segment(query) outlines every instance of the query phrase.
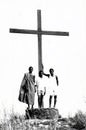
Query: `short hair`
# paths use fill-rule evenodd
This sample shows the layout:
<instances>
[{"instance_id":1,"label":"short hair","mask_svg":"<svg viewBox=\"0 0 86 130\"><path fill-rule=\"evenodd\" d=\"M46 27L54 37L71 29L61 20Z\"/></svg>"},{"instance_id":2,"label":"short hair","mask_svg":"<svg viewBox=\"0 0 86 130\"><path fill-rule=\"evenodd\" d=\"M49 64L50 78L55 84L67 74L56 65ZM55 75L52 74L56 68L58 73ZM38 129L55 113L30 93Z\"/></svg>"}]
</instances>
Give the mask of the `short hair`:
<instances>
[{"instance_id":1,"label":"short hair","mask_svg":"<svg viewBox=\"0 0 86 130\"><path fill-rule=\"evenodd\" d=\"M50 67L49 72L53 71L54 73L54 69L52 67L51 69Z\"/></svg>"},{"instance_id":2,"label":"short hair","mask_svg":"<svg viewBox=\"0 0 86 130\"><path fill-rule=\"evenodd\" d=\"M42 72L43 75L43 71L41 69L39 72L39 77Z\"/></svg>"},{"instance_id":3,"label":"short hair","mask_svg":"<svg viewBox=\"0 0 86 130\"><path fill-rule=\"evenodd\" d=\"M28 68L29 72L32 68L33 71L33 67L31 66Z\"/></svg>"}]
</instances>

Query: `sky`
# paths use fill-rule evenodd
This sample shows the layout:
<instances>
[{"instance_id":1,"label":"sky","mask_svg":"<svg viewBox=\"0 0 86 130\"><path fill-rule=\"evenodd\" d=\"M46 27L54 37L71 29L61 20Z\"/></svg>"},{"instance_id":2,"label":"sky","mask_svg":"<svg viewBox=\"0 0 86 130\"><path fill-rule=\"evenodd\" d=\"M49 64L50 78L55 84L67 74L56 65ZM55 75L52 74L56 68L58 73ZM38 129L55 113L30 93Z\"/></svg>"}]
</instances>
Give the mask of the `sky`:
<instances>
[{"instance_id":1,"label":"sky","mask_svg":"<svg viewBox=\"0 0 86 130\"><path fill-rule=\"evenodd\" d=\"M86 57L85 59L86 53L86 1L84 0L30 0L11 0L5 1L7 0L1 0L0 3L0 91L0 112L3 116L3 111L5 108L7 112L10 112L13 108L15 112L24 113L27 105L18 101L18 96L21 82L24 75L28 70L28 66L33 66L34 70L33 74L34 73L37 78L38 70L38 63L37 36L33 35L17 34L9 33L9 28L32 29L37 29L37 9L41 9L42 19L42 30L59 31L65 31L69 32L69 37L57 36L42 36L43 59L44 69L47 74L50 67L54 68L56 76L57 74L59 79L57 106L56 107L59 111L62 116L72 115L79 110L86 112L86 79L85 81L86 73ZM35 105L37 102L35 100ZM48 104L48 97L47 102ZM47 85L47 79L46 82Z\"/></svg>"}]
</instances>

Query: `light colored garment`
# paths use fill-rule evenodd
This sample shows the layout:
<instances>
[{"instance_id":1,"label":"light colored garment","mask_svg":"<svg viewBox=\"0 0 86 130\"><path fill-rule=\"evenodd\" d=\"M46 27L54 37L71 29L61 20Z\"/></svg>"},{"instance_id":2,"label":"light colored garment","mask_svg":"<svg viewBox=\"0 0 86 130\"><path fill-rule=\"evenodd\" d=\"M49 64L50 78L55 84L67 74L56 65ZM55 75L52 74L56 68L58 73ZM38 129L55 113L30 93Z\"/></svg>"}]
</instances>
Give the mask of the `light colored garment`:
<instances>
[{"instance_id":1,"label":"light colored garment","mask_svg":"<svg viewBox=\"0 0 86 130\"><path fill-rule=\"evenodd\" d=\"M38 100L38 93L40 96L40 91L42 90L43 91L43 95L45 95L43 99L44 101L44 102L43 106L46 107L46 102L47 104L46 100L46 96L47 94L46 90L45 90L47 86L47 85L46 81L47 77L43 76L43 78L38 77L36 83L38 87L37 98L37 102ZM46 92L46 94L44 93Z\"/></svg>"},{"instance_id":2,"label":"light colored garment","mask_svg":"<svg viewBox=\"0 0 86 130\"><path fill-rule=\"evenodd\" d=\"M57 87L58 89L56 81L56 77L55 74L52 78L52 76L49 77L48 82L48 86L47 90L49 95L57 95Z\"/></svg>"},{"instance_id":3,"label":"light colored garment","mask_svg":"<svg viewBox=\"0 0 86 130\"><path fill-rule=\"evenodd\" d=\"M44 91L44 89L46 86L46 81L45 77L42 78L38 77L36 83L38 87L39 92L40 90Z\"/></svg>"}]
</instances>

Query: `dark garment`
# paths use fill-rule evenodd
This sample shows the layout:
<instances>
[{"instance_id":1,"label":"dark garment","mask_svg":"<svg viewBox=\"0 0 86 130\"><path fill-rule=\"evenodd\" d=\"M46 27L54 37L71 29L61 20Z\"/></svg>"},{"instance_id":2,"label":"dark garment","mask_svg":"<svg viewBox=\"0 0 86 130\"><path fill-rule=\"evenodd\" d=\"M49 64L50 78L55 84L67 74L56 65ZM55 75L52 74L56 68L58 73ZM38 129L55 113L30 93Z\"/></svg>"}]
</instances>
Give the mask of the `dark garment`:
<instances>
[{"instance_id":1,"label":"dark garment","mask_svg":"<svg viewBox=\"0 0 86 130\"><path fill-rule=\"evenodd\" d=\"M33 105L34 104L35 92L35 76L28 73L27 72L24 76L24 77L21 84L19 94L19 99L18 97L19 101L20 101L30 105Z\"/></svg>"}]
</instances>

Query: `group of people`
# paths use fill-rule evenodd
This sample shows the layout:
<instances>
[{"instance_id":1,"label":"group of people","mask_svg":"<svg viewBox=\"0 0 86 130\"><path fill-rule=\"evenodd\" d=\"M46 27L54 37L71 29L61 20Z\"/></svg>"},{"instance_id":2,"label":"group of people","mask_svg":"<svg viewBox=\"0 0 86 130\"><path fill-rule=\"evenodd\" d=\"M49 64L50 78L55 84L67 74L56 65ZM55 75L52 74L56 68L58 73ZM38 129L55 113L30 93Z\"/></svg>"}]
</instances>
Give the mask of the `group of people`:
<instances>
[{"instance_id":1,"label":"group of people","mask_svg":"<svg viewBox=\"0 0 86 130\"><path fill-rule=\"evenodd\" d=\"M54 99L54 103L53 105L54 109L56 107L57 99L57 87L59 84L58 78L54 73L54 69L50 68L49 70L49 74L45 74L42 70L40 71L39 72L39 77L37 80L34 74L33 76L33 68L31 65L28 69L28 72L24 74L24 76L21 84L19 94L19 98L18 96L19 101L23 102L27 104L28 104L28 109L33 109L35 98L35 93L37 93L38 99L38 108L41 109L39 108L44 108L44 100L43 100L47 90L48 95L49 107L50 109L52 104L52 99ZM48 79L49 83L48 81L49 86L46 85L46 81ZM44 80L43 80L46 75L46 79L47 78L44 82ZM47 88L48 87L50 88Z\"/></svg>"}]
</instances>

